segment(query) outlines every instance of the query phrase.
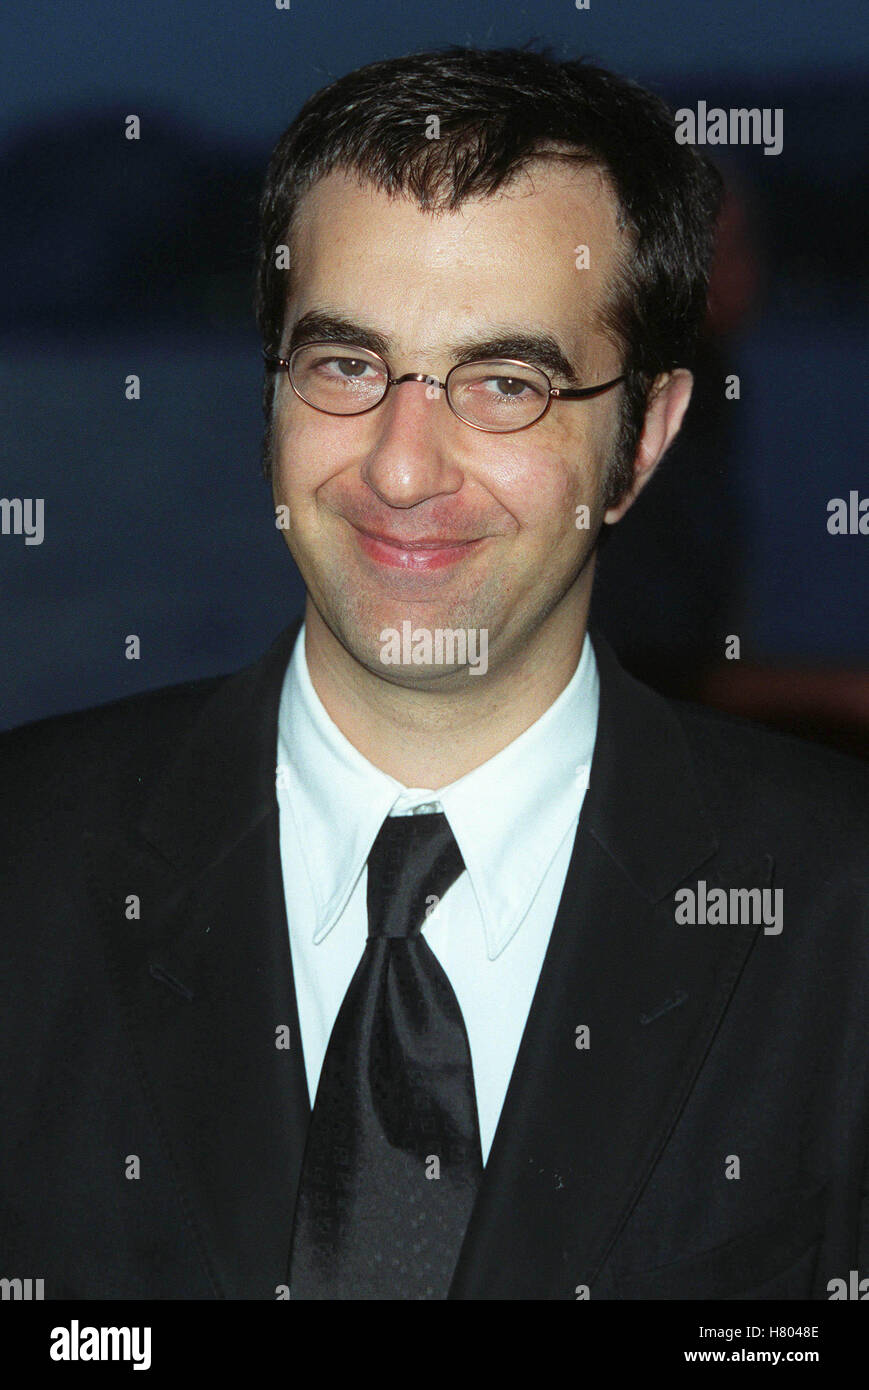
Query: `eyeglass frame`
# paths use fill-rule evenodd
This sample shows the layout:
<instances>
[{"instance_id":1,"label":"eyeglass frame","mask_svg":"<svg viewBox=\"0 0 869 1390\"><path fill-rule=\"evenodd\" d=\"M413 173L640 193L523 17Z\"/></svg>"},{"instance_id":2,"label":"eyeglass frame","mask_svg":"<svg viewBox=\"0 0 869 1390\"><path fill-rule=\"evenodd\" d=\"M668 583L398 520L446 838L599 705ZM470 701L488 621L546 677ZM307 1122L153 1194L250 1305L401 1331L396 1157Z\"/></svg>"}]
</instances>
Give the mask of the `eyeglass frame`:
<instances>
[{"instance_id":1,"label":"eyeglass frame","mask_svg":"<svg viewBox=\"0 0 869 1390\"><path fill-rule=\"evenodd\" d=\"M554 387L548 374L540 368L519 359L499 358L480 358L478 363L496 362L511 366L529 368L543 377L547 384L549 392L546 404L541 414L527 424L506 430L493 430L466 420L456 409L451 401L448 387L451 375L461 367L476 365L478 360L455 364L449 371L444 382L430 375L418 373L407 373L397 378L392 378L389 363L379 354L360 345L336 340L318 340L299 344L291 353L289 359L262 351L263 359L272 368L286 368L288 380L296 396L310 407L330 416L340 418L352 418L369 413L383 403L391 387L410 381L433 385L444 391L448 405L454 415L466 425L481 432L503 434L519 432L539 423L549 411L552 400L584 400L595 396L627 380L626 372L607 382L592 387L576 388L562 388ZM293 361L298 353L312 347L335 347L356 348L381 362L386 371L387 383L379 400L360 411L345 412L329 411L314 405L300 393L294 383L291 370Z\"/></svg>"}]
</instances>

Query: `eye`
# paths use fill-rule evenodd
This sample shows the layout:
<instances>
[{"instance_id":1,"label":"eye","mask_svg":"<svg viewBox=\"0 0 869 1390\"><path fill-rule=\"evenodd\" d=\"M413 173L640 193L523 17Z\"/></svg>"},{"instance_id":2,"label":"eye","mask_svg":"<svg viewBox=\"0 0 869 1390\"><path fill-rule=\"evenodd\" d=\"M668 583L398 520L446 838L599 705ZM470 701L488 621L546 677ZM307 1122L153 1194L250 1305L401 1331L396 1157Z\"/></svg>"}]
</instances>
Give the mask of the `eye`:
<instances>
[{"instance_id":1,"label":"eye","mask_svg":"<svg viewBox=\"0 0 869 1390\"><path fill-rule=\"evenodd\" d=\"M540 396L541 392L536 384L520 377L509 377L502 376L485 378L481 384L485 387L489 394L496 394L506 398L519 399L525 392L530 396Z\"/></svg>"},{"instance_id":2,"label":"eye","mask_svg":"<svg viewBox=\"0 0 869 1390\"><path fill-rule=\"evenodd\" d=\"M366 368L373 372L377 375L376 369L369 363L363 360L349 357L338 356L330 358L326 357L318 359L313 365L315 369L338 379L353 380L363 379Z\"/></svg>"}]
</instances>

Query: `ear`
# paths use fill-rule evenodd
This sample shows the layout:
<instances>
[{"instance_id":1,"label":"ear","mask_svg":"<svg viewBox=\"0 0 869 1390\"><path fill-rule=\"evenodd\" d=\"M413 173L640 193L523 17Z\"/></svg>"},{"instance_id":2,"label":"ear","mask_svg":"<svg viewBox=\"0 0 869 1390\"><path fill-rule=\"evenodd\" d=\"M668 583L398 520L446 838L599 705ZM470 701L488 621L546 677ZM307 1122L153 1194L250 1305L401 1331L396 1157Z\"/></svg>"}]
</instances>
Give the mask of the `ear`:
<instances>
[{"instance_id":1,"label":"ear","mask_svg":"<svg viewBox=\"0 0 869 1390\"><path fill-rule=\"evenodd\" d=\"M633 466L633 481L618 503L604 513L604 523L614 524L627 512L649 480L679 431L693 390L693 374L685 368L678 368L655 379L650 396Z\"/></svg>"}]
</instances>

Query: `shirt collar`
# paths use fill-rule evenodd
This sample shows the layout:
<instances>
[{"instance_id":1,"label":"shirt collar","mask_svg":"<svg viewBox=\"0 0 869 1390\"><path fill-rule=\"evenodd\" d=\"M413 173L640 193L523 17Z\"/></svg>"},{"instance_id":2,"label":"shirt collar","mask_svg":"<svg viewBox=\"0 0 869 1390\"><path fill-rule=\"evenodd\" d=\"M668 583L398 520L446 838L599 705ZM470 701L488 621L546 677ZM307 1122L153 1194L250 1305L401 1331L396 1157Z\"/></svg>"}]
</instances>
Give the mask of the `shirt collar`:
<instances>
[{"instance_id":1,"label":"shirt collar","mask_svg":"<svg viewBox=\"0 0 869 1390\"><path fill-rule=\"evenodd\" d=\"M483 921L489 960L498 956L521 925L566 834L575 823L586 790L596 734L599 702L599 681L593 649L587 633L575 673L563 691L538 720L491 759L442 789L408 788L370 763L344 736L327 713L313 687L307 667L303 623L284 677L278 720L278 799L291 813L306 862L310 865L317 920L314 942L322 941L341 915L365 865L376 836L387 815L442 808L456 838Z\"/></svg>"}]
</instances>

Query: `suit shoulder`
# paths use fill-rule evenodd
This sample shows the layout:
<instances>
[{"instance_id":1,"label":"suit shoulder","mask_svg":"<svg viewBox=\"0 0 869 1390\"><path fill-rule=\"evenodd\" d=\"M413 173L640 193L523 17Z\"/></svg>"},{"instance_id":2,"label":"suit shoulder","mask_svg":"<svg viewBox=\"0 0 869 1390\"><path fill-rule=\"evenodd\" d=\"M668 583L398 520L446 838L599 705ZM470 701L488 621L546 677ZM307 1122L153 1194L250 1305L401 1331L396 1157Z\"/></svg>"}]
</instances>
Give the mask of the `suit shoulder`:
<instances>
[{"instance_id":1,"label":"suit shoulder","mask_svg":"<svg viewBox=\"0 0 869 1390\"><path fill-rule=\"evenodd\" d=\"M743 825L752 824L757 827L800 828L810 844L852 843L864 853L869 826L869 764L818 744L735 716L678 701L668 701L685 733L706 801L715 806L719 820L738 816Z\"/></svg>"},{"instance_id":2,"label":"suit shoulder","mask_svg":"<svg viewBox=\"0 0 869 1390\"><path fill-rule=\"evenodd\" d=\"M26 723L0 733L0 758L29 758L51 752L62 746L76 748L95 742L120 739L136 730L146 733L169 727L180 728L192 717L211 694L228 676L204 678L137 693L84 709L50 716Z\"/></svg>"},{"instance_id":3,"label":"suit shoulder","mask_svg":"<svg viewBox=\"0 0 869 1390\"><path fill-rule=\"evenodd\" d=\"M83 710L43 718L0 733L0 820L27 821L28 814L49 815L87 796L88 788L105 784L119 774L142 769L138 777L156 770L168 759L208 698L228 676L217 676L176 684L128 696Z\"/></svg>"}]
</instances>

